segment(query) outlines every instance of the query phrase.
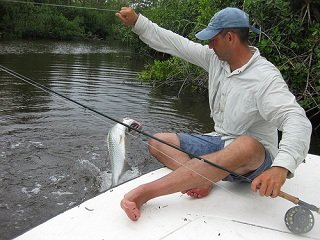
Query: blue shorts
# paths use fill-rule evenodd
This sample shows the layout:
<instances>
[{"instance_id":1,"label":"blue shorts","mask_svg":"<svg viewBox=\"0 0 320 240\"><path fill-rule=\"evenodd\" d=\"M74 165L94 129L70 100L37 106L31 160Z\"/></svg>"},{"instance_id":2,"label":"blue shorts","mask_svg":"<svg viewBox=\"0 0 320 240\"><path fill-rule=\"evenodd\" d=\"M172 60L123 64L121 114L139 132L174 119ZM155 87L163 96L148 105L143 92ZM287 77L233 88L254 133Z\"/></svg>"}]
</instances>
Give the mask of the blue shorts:
<instances>
[{"instance_id":1,"label":"blue shorts","mask_svg":"<svg viewBox=\"0 0 320 240\"><path fill-rule=\"evenodd\" d=\"M204 155L216 152L224 148L225 141L221 139L221 136L213 136L196 134L177 133L180 141L180 148L191 155L200 157ZM265 160L263 164L258 168L254 171L248 173L243 176L252 181L255 178L259 175L264 171L271 167L272 163L272 157L269 151L265 150ZM233 175L234 174L230 174L225 178L221 180L227 181L234 182L236 181L238 182L245 181L241 177Z\"/></svg>"}]
</instances>

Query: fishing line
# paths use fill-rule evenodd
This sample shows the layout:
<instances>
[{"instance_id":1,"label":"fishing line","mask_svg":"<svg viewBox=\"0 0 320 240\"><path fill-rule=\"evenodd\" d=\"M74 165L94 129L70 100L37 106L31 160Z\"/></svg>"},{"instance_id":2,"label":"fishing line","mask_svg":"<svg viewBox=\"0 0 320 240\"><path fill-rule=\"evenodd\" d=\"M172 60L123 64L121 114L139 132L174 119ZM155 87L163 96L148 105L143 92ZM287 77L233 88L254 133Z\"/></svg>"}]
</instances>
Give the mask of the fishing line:
<instances>
[{"instance_id":1,"label":"fishing line","mask_svg":"<svg viewBox=\"0 0 320 240\"><path fill-rule=\"evenodd\" d=\"M78 6L72 5L66 5L56 4L44 3L32 2L16 0L0 0L0 1L4 2L15 3L25 4L40 5L55 7L73 8L78 9L84 9L91 10L102 11L117 12L120 10L107 9L103 8L85 7Z\"/></svg>"},{"instance_id":2,"label":"fishing line","mask_svg":"<svg viewBox=\"0 0 320 240\"><path fill-rule=\"evenodd\" d=\"M100 112L81 103L70 98L51 89L35 81L16 72L7 68L2 65L0 65L0 69L5 72L22 80L37 87L50 93L56 95L77 105L78 105L87 110L89 110L97 114L122 125L143 135L153 139L164 144L184 153L192 157L202 161L221 170L229 173L238 177L247 182L251 182L251 179L248 178L242 175L240 175L235 172L225 168L210 161L204 158L197 156L194 155L180 148L179 146L169 143L149 134L124 123L114 118Z\"/></svg>"},{"instance_id":3,"label":"fishing line","mask_svg":"<svg viewBox=\"0 0 320 240\"><path fill-rule=\"evenodd\" d=\"M153 136L147 133L135 128L107 115L85 105L78 102L55 91L37 82L14 71L7 68L0 64L0 70L1 70L23 81L28 83L49 93L60 97L67 101L71 102L85 109L85 110L89 110L97 114L122 125L143 135L153 139L157 141L173 148L188 155L193 158L200 160L210 165L235 176L240 178L244 181L250 183L253 181L246 177L235 172L225 168L210 161L206 159L189 153L178 146L167 142L163 140ZM297 205L303 206L314 212L320 213L320 209L314 205L305 202L296 197L281 191L280 190L279 196ZM207 178L196 172L198 174L203 177ZM183 166L187 167L184 164Z\"/></svg>"}]
</instances>

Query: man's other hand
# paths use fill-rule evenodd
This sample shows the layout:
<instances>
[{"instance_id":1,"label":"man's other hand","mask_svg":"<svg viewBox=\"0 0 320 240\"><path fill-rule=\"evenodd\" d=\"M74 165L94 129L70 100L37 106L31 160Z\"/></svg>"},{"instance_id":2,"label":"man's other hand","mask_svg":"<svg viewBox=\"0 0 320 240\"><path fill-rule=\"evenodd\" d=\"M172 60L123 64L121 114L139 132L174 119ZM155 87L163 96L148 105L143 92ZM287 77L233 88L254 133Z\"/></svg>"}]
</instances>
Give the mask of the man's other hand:
<instances>
[{"instance_id":1,"label":"man's other hand","mask_svg":"<svg viewBox=\"0 0 320 240\"><path fill-rule=\"evenodd\" d=\"M287 169L280 167L271 167L271 168L265 171L260 175L253 180L251 184L251 189L256 192L258 191L259 192L261 196L265 196L274 198L278 196L281 188L282 186L285 182L287 177L288 171Z\"/></svg>"}]
</instances>

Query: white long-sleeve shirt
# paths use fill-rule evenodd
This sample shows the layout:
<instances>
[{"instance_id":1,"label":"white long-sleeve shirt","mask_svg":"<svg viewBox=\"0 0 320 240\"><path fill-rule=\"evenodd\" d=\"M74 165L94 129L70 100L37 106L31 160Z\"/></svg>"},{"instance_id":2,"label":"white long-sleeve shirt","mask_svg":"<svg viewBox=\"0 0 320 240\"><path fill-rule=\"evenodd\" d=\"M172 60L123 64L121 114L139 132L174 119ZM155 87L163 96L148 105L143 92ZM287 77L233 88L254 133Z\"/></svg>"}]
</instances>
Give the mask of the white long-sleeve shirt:
<instances>
[{"instance_id":1,"label":"white long-sleeve shirt","mask_svg":"<svg viewBox=\"0 0 320 240\"><path fill-rule=\"evenodd\" d=\"M154 49L163 52L176 56L201 67L209 73L208 87L211 116L214 121L214 134L219 134L227 143L242 135L249 135L261 142L274 158L273 165L283 167L290 171L289 177L292 177L296 168L304 159L308 153L312 128L311 124L304 111L296 101L295 97L289 90L279 70L271 63L261 56L258 48L250 47L253 55L246 64L232 72L227 62L219 60L215 52L206 45L201 45L160 27L140 14L133 30L140 38L144 42ZM278 139L277 128L282 132L282 139L278 145Z\"/></svg>"}]
</instances>

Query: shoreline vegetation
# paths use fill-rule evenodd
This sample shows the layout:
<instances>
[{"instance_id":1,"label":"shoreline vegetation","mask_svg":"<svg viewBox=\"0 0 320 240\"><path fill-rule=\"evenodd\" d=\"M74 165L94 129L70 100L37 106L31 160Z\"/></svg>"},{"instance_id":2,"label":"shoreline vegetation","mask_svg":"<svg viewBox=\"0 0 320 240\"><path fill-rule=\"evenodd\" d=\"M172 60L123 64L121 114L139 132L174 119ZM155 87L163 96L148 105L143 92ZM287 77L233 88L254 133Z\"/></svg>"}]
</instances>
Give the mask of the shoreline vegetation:
<instances>
[{"instance_id":1,"label":"shoreline vegetation","mask_svg":"<svg viewBox=\"0 0 320 240\"><path fill-rule=\"evenodd\" d=\"M292 92L306 111L315 132L320 132L320 6L320 0L227 0L134 0L130 1L118 0L46 0L0 1L0 40L17 39L51 39L72 41L77 40L98 40L105 41L111 38L119 40L133 48L140 55L153 59L139 75L140 80L145 81L156 87L170 87L176 89L177 95L187 93L205 95L207 88L207 74L201 69L174 57L158 53L143 44L131 30L122 24L114 15L121 7L130 5L156 23L181 35L196 41L194 34L205 26L216 11L228 6L241 8L249 14L251 23L262 30L262 35L250 34L251 44L259 48L262 55L278 67Z\"/></svg>"}]
</instances>

